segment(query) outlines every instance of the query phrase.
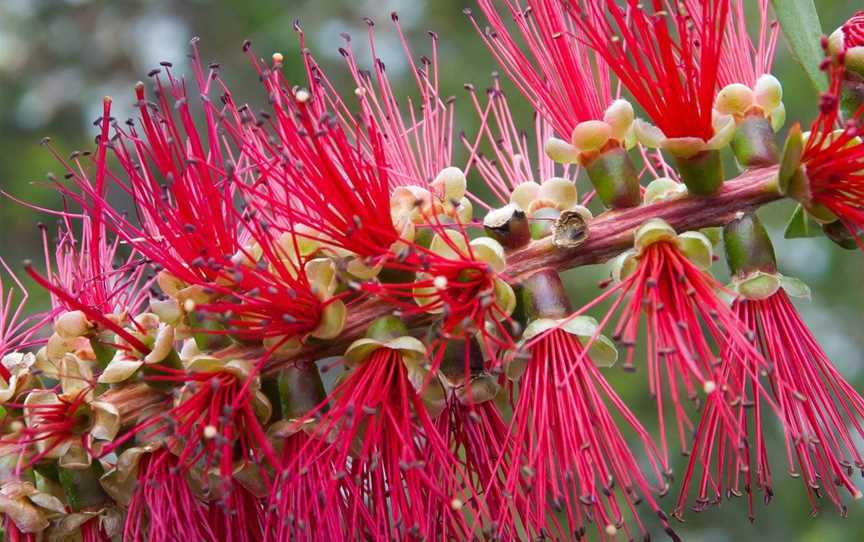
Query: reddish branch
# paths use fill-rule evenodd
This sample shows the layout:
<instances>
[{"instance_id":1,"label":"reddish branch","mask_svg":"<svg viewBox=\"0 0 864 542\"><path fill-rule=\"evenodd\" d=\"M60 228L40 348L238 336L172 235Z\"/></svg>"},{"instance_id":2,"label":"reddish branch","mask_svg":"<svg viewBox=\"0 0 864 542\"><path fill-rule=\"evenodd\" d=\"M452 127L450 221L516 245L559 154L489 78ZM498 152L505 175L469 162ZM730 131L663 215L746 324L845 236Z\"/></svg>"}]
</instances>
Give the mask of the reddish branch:
<instances>
[{"instance_id":1,"label":"reddish branch","mask_svg":"<svg viewBox=\"0 0 864 542\"><path fill-rule=\"evenodd\" d=\"M561 249L553 246L551 237L542 238L508 254L505 278L513 284L540 269L551 267L559 271L606 261L632 247L634 230L649 218L660 217L680 232L725 225L738 213L751 210L782 197L777 190L777 167L771 167L747 171L735 179L727 181L717 193L711 196L690 196L682 199L657 203L640 207L606 212L598 216L588 224L588 240L581 246L571 249ZM371 299L359 302L350 308L349 319L339 341L331 341L326 345L310 345L295 358L313 359L340 354L350 342L363 335L368 325L378 317L392 313L394 309L392 305L378 299ZM415 327L429 319L427 315L406 318L409 327ZM273 371L292 360L273 359L267 369Z\"/></svg>"}]
</instances>

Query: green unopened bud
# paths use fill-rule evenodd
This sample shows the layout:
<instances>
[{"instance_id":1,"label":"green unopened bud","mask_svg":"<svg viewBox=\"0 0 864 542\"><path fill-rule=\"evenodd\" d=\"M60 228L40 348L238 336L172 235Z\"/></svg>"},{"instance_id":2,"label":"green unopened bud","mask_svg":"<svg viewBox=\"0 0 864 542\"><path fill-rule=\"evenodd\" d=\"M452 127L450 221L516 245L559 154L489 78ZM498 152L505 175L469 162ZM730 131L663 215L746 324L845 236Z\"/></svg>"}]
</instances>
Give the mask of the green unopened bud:
<instances>
[{"instance_id":1,"label":"green unopened bud","mask_svg":"<svg viewBox=\"0 0 864 542\"><path fill-rule=\"evenodd\" d=\"M603 150L598 154L587 159L583 165L591 182L595 189L598 196L607 207L616 208L625 208L638 206L641 201L641 194L639 182L639 175L626 150L620 146L615 146Z\"/></svg>"},{"instance_id":2,"label":"green unopened bud","mask_svg":"<svg viewBox=\"0 0 864 542\"><path fill-rule=\"evenodd\" d=\"M757 271L772 273L776 272L776 259L772 243L766 230L757 216L752 213L741 215L724 226L724 245L727 263L733 276L742 276Z\"/></svg>"},{"instance_id":3,"label":"green unopened bud","mask_svg":"<svg viewBox=\"0 0 864 542\"><path fill-rule=\"evenodd\" d=\"M459 201L465 196L467 184L467 180L463 171L457 167L447 167L440 172L432 182L431 186L438 198L445 201L453 200L454 201Z\"/></svg>"},{"instance_id":4,"label":"green unopened bud","mask_svg":"<svg viewBox=\"0 0 864 542\"><path fill-rule=\"evenodd\" d=\"M578 203L578 192L574 183L572 180L559 177L554 177L546 180L541 184L534 205L541 201L546 207L545 203L551 203L558 211L563 211L572 207Z\"/></svg>"},{"instance_id":5,"label":"green unopened bud","mask_svg":"<svg viewBox=\"0 0 864 542\"><path fill-rule=\"evenodd\" d=\"M527 211L532 203L538 196L540 188L539 184L532 181L519 184L511 193L510 202L518 207L521 211Z\"/></svg>"},{"instance_id":6,"label":"green unopened bud","mask_svg":"<svg viewBox=\"0 0 864 542\"><path fill-rule=\"evenodd\" d=\"M571 144L581 152L588 152L597 151L603 148L612 136L612 128L607 122L596 120L591 120L578 123L571 134Z\"/></svg>"}]
</instances>

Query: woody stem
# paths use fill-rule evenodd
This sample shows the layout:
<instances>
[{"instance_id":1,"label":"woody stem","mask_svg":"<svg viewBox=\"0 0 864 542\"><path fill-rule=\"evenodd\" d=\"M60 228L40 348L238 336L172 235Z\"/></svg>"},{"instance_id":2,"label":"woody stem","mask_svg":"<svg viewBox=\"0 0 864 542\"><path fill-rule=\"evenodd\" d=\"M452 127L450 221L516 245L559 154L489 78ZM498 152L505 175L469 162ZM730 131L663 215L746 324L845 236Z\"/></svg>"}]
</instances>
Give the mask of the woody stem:
<instances>
[{"instance_id":1,"label":"woody stem","mask_svg":"<svg viewBox=\"0 0 864 542\"><path fill-rule=\"evenodd\" d=\"M581 266L605 262L632 246L635 229L649 218L662 218L678 232L718 226L723 226L735 218L738 213L750 211L782 197L778 190L776 166L749 170L733 180L726 181L718 191L709 196L692 196L631 208L604 212L588 224L588 240L579 247L567 249L555 248L550 235L507 254L507 268L501 276L514 285L540 269L549 268L561 271ZM341 354L350 342L362 336L370 323L377 318L389 314L394 310L391 305L379 299L370 298L356 303L350 308L348 321L340 339L324 345L309 345L295 357L313 360L328 356ZM429 320L429 316L421 315L405 319L409 327L415 327ZM274 359L266 366L268 372L277 370L290 360Z\"/></svg>"}]
</instances>

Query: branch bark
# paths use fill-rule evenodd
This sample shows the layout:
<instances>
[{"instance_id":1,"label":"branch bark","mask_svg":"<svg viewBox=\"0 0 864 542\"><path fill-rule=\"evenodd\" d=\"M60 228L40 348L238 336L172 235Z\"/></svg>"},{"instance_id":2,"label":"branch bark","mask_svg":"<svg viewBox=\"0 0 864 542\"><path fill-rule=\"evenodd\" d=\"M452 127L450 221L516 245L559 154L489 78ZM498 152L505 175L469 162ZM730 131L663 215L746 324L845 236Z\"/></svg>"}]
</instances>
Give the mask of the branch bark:
<instances>
[{"instance_id":1,"label":"branch bark","mask_svg":"<svg viewBox=\"0 0 864 542\"><path fill-rule=\"evenodd\" d=\"M777 179L777 166L747 171L735 179L726 181L719 191L711 196L692 196L634 208L604 212L588 224L588 240L579 247L568 249L555 248L550 236L533 242L507 254L507 270L501 276L514 285L538 270L551 268L562 271L581 266L605 262L631 247L635 230L648 219L661 218L679 232L724 225L734 218L736 214L752 210L782 197L778 190ZM377 318L392 313L393 307L379 299L367 299L349 306L349 318L341 338L326 345L309 345L293 359L313 360L342 353L350 342L362 336L369 324ZM266 372L275 371L292 360L274 359L266 365ZM407 319L406 323L410 328L422 324L428 316L419 316Z\"/></svg>"}]
</instances>

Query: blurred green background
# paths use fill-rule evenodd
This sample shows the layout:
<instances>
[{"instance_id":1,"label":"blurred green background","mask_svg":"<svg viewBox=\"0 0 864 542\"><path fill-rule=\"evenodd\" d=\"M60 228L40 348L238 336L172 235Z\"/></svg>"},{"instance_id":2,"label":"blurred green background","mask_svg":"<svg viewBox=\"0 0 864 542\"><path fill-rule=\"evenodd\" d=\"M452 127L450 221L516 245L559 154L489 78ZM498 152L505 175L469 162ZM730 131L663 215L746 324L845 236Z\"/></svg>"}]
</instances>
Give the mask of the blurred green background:
<instances>
[{"instance_id":1,"label":"blurred green background","mask_svg":"<svg viewBox=\"0 0 864 542\"><path fill-rule=\"evenodd\" d=\"M338 52L341 31L352 33L357 51L365 51L366 15L375 19L380 53L397 88L410 89L406 66L388 14L396 10L417 54L429 52L428 29L439 32L442 88L458 98L458 128L472 134L477 123L462 84L470 81L480 89L489 84L491 71L498 69L461 12L471 0L338 0L176 1L0 0L0 188L20 198L47 207L58 207L59 197L42 181L48 171L61 171L39 140L49 135L62 154L91 146L95 131L91 123L100 113L102 95L112 95L117 119L129 117L134 99L131 86L162 60L173 61L178 73L188 73L188 40L200 35L203 60L220 62L237 101L262 106L266 100L240 47L244 39L251 39L256 53L267 58L273 50L285 53L285 72L300 81L294 19L300 18L309 40L308 45L328 69L330 77L349 88ZM762 212L774 234L783 272L806 280L813 289L813 302L798 304L803 315L836 365L860 389L864 389L864 332L860 315L864 300L864 278L860 253L842 251L826 240L782 241L782 226L792 207L781 201ZM781 443L774 440L776 497L770 506L757 505L757 523L749 526L743 501L733 501L699 515L689 514L687 523L677 527L685 540L721 542L728 540L795 540L819 542L864 540L864 504L850 503L850 519L844 520L827 504L819 518L808 519L809 509L801 483L786 476ZM40 259L41 249L36 222L54 220L0 197L0 255L16 268L24 258ZM783 81L789 121L809 124L815 112L816 96L789 55L782 40L774 72ZM648 425L654 416L638 374L634 377L612 369L606 374ZM578 301L589 300L605 270L599 267L568 272L568 282ZM825 31L830 31L852 14L854 1L817 0ZM528 120L531 114L519 97L510 93L519 119ZM36 295L36 305L48 303L44 295Z\"/></svg>"}]
</instances>

